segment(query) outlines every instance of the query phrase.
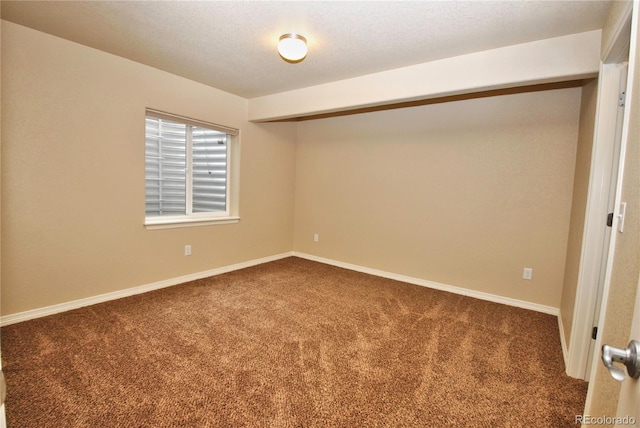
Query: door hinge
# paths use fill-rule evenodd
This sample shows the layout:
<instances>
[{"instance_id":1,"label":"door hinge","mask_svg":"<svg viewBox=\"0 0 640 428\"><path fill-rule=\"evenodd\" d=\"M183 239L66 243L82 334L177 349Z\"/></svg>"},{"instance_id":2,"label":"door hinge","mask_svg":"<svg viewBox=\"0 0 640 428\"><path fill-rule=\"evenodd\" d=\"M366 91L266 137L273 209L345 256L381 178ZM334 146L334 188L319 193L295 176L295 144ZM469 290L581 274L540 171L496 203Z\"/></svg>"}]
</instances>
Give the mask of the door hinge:
<instances>
[{"instance_id":1,"label":"door hinge","mask_svg":"<svg viewBox=\"0 0 640 428\"><path fill-rule=\"evenodd\" d=\"M624 91L620 93L618 101L618 106L620 107L624 107L626 102L626 92Z\"/></svg>"},{"instance_id":2,"label":"door hinge","mask_svg":"<svg viewBox=\"0 0 640 428\"><path fill-rule=\"evenodd\" d=\"M597 326L594 326L592 330L591 338L594 340L596 340L597 336L597 332L598 330Z\"/></svg>"},{"instance_id":3,"label":"door hinge","mask_svg":"<svg viewBox=\"0 0 640 428\"><path fill-rule=\"evenodd\" d=\"M612 213L607 214L607 219L606 224L608 227L612 227L614 215L613 211Z\"/></svg>"}]
</instances>

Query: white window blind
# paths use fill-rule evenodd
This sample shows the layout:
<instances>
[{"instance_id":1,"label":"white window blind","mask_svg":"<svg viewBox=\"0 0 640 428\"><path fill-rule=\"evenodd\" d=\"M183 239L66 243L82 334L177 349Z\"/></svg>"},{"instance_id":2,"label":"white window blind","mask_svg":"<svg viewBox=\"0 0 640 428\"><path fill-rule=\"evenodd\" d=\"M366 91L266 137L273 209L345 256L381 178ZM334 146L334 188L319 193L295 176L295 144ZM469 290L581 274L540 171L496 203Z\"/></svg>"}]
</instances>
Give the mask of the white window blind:
<instances>
[{"instance_id":1,"label":"white window blind","mask_svg":"<svg viewBox=\"0 0 640 428\"><path fill-rule=\"evenodd\" d=\"M227 199L227 135L210 129L192 127L192 183L193 193L192 204L193 212L207 212L226 211Z\"/></svg>"},{"instance_id":2,"label":"white window blind","mask_svg":"<svg viewBox=\"0 0 640 428\"><path fill-rule=\"evenodd\" d=\"M146 117L145 165L145 206L146 216L179 215L186 215L187 158L186 153L187 125L176 123L150 117Z\"/></svg>"},{"instance_id":3,"label":"white window blind","mask_svg":"<svg viewBox=\"0 0 640 428\"><path fill-rule=\"evenodd\" d=\"M177 219L190 218L205 218L229 215L229 178L230 142L232 136L237 135L238 131L234 129L147 109L146 122L145 155L145 211L147 219L160 217Z\"/></svg>"}]
</instances>

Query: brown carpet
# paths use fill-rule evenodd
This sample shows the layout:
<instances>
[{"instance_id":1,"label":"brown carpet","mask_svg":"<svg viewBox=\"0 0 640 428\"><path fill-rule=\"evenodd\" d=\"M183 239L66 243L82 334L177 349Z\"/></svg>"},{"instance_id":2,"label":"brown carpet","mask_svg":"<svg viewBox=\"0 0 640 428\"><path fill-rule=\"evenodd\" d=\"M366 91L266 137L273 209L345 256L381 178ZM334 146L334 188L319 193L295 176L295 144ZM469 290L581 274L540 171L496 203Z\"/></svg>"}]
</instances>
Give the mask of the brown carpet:
<instances>
[{"instance_id":1,"label":"brown carpet","mask_svg":"<svg viewBox=\"0 0 640 428\"><path fill-rule=\"evenodd\" d=\"M565 376L556 317L380 278L296 258L287 259L2 328L2 357L8 385L7 418L9 427L351 427L399 426L418 427L573 427L575 415L582 413L587 383Z\"/></svg>"}]
</instances>

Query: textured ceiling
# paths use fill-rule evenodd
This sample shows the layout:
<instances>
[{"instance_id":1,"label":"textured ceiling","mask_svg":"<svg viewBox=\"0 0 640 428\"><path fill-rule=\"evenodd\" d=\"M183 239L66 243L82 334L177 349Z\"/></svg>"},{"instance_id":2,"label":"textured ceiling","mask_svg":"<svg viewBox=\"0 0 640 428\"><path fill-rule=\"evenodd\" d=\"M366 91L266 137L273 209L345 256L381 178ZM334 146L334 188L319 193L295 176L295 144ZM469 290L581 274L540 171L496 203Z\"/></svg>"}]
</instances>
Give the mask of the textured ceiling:
<instances>
[{"instance_id":1,"label":"textured ceiling","mask_svg":"<svg viewBox=\"0 0 640 428\"><path fill-rule=\"evenodd\" d=\"M3 0L1 4L2 19L10 21L146 64L247 98L251 98L473 52L602 28L610 6L609 1L315 1L19 1ZM276 46L280 34L293 31L303 35L309 40L309 54L302 63L287 64L277 55Z\"/></svg>"}]
</instances>

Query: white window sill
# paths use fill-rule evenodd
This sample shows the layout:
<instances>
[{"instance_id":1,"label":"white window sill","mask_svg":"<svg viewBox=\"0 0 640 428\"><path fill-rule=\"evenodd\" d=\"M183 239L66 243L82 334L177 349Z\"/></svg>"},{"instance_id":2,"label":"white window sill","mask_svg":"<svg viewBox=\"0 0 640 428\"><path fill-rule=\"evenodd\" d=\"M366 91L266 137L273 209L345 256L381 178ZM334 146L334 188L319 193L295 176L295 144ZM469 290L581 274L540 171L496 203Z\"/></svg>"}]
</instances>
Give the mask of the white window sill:
<instances>
[{"instance_id":1,"label":"white window sill","mask_svg":"<svg viewBox=\"0 0 640 428\"><path fill-rule=\"evenodd\" d=\"M209 218L199 218L166 219L162 218L145 219L144 225L147 230L192 227L213 225L222 224L231 224L240 222L240 217L230 216L229 217Z\"/></svg>"}]
</instances>

